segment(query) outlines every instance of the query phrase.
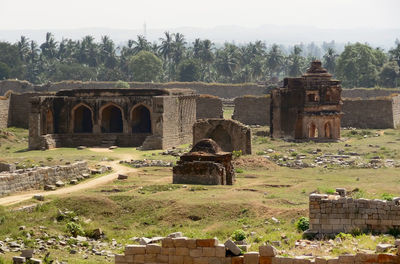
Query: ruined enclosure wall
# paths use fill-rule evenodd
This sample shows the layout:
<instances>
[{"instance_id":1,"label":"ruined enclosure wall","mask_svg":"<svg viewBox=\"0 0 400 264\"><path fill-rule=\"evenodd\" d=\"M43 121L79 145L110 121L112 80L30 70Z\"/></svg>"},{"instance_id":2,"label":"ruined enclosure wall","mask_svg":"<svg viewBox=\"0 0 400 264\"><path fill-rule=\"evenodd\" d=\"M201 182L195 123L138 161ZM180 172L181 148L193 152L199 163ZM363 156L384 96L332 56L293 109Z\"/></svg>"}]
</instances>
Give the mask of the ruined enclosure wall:
<instances>
[{"instance_id":1,"label":"ruined enclosure wall","mask_svg":"<svg viewBox=\"0 0 400 264\"><path fill-rule=\"evenodd\" d=\"M196 100L196 117L197 119L208 118L223 118L222 100L217 97L208 95L204 95L206 96L199 96Z\"/></svg>"},{"instance_id":2,"label":"ruined enclosure wall","mask_svg":"<svg viewBox=\"0 0 400 264\"><path fill-rule=\"evenodd\" d=\"M29 121L28 117L30 112L30 101L33 97L40 96L45 96L49 93L25 93L19 94L15 93L11 93L10 97L9 118L8 126L12 126L22 128L29 128Z\"/></svg>"},{"instance_id":3,"label":"ruined enclosure wall","mask_svg":"<svg viewBox=\"0 0 400 264\"><path fill-rule=\"evenodd\" d=\"M377 129L394 128L393 104L391 99L360 100L352 100L347 99L343 100L342 111L344 113L341 122L341 127L348 127ZM396 105L397 117L399 112L398 107ZM398 100L396 98L396 103Z\"/></svg>"},{"instance_id":4,"label":"ruined enclosure wall","mask_svg":"<svg viewBox=\"0 0 400 264\"><path fill-rule=\"evenodd\" d=\"M234 112L232 118L233 119L247 125L269 125L270 121L270 105L271 101L270 96L261 96L257 97L253 96L245 96L243 97L239 97L234 99Z\"/></svg>"},{"instance_id":5,"label":"ruined enclosure wall","mask_svg":"<svg viewBox=\"0 0 400 264\"><path fill-rule=\"evenodd\" d=\"M252 83L236 84L232 84L192 82L182 82L160 83L130 82L130 88L184 88L196 90L200 94L209 94L223 98L233 98L246 95L246 94L259 95L264 95L267 91L265 86ZM54 83L39 85L34 85L26 81L6 80L4 81L0 81L0 95L2 95L9 90L20 93L24 92L43 91L43 92L50 91L57 91L65 89L88 89L111 88L115 87L116 82L92 82L70 81L65 81Z\"/></svg>"},{"instance_id":6,"label":"ruined enclosure wall","mask_svg":"<svg viewBox=\"0 0 400 264\"><path fill-rule=\"evenodd\" d=\"M326 259L322 257L317 257L311 261L310 259L290 257L280 257L276 256L276 250L270 246L260 246L258 251L245 253L240 256L227 256L225 245L219 243L217 239L192 239L181 237L183 238L163 238L161 246L157 244L139 245L126 245L124 254L117 254L115 257L115 264L147 264L154 263L177 264L269 264L273 263L280 264L293 264L298 263L307 264L315 263L324 264L355 263L359 264L368 263L399 263L400 259L399 255L386 254L360 253L353 255L349 254L332 258Z\"/></svg>"},{"instance_id":7,"label":"ruined enclosure wall","mask_svg":"<svg viewBox=\"0 0 400 264\"><path fill-rule=\"evenodd\" d=\"M371 89L359 88L355 88L353 89L343 89L342 92L342 97L345 98L352 98L371 99L383 96L389 96L393 94L397 94L400 93L400 89L396 88L386 89Z\"/></svg>"},{"instance_id":8,"label":"ruined enclosure wall","mask_svg":"<svg viewBox=\"0 0 400 264\"><path fill-rule=\"evenodd\" d=\"M393 96L392 99L392 108L393 114L392 112L393 118L393 122L394 128L399 128L400 126L400 96Z\"/></svg>"},{"instance_id":9,"label":"ruined enclosure wall","mask_svg":"<svg viewBox=\"0 0 400 264\"><path fill-rule=\"evenodd\" d=\"M311 194L309 198L309 207L310 231L322 234L333 234L341 232L349 232L358 229L364 232L386 232L392 228L398 228L400 225L400 206L398 201L372 200L362 199L354 199L350 197L342 197L335 195L330 196L317 194Z\"/></svg>"},{"instance_id":10,"label":"ruined enclosure wall","mask_svg":"<svg viewBox=\"0 0 400 264\"><path fill-rule=\"evenodd\" d=\"M4 97L0 97L0 129L3 129L8 127L9 110L9 106L10 100L8 96L8 98Z\"/></svg>"},{"instance_id":11,"label":"ruined enclosure wall","mask_svg":"<svg viewBox=\"0 0 400 264\"><path fill-rule=\"evenodd\" d=\"M13 172L4 172L0 173L0 196L8 194L19 191L22 191L30 189L38 189L42 186L46 184L54 184L59 180L65 181L76 177L89 172L86 161L82 161L69 165L50 167L40 167L32 169L22 170L17 170Z\"/></svg>"}]
</instances>

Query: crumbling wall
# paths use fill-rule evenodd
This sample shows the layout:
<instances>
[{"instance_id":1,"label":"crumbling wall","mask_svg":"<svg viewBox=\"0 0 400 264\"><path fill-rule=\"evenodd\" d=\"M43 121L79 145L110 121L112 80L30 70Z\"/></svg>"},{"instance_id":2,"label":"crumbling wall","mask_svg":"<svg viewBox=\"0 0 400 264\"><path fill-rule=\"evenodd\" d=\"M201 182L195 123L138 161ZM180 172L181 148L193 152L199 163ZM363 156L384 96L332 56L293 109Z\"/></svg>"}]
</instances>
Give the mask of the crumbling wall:
<instances>
[{"instance_id":1,"label":"crumbling wall","mask_svg":"<svg viewBox=\"0 0 400 264\"><path fill-rule=\"evenodd\" d=\"M59 180L68 180L76 177L88 172L87 162L81 161L73 164L60 166L50 167L39 167L31 169L21 170L16 170L12 172L0 172L0 196L8 194L19 191L22 191L30 189L37 189L46 184L54 184Z\"/></svg>"},{"instance_id":2,"label":"crumbling wall","mask_svg":"<svg viewBox=\"0 0 400 264\"><path fill-rule=\"evenodd\" d=\"M221 99L215 96L209 95L200 95L196 100L196 117L197 119L208 118L223 118L223 114L222 101Z\"/></svg>"},{"instance_id":3,"label":"crumbling wall","mask_svg":"<svg viewBox=\"0 0 400 264\"><path fill-rule=\"evenodd\" d=\"M393 201L360 199L354 199L350 197L335 195L311 194L309 197L309 204L310 232L322 234L334 234L342 232L350 232L357 229L366 232L386 232L393 228L400 228L400 208L399 199L394 199Z\"/></svg>"},{"instance_id":4,"label":"crumbling wall","mask_svg":"<svg viewBox=\"0 0 400 264\"><path fill-rule=\"evenodd\" d=\"M392 96L392 108L393 114L392 112L393 118L393 124L394 128L399 128L400 126L400 96Z\"/></svg>"},{"instance_id":5,"label":"crumbling wall","mask_svg":"<svg viewBox=\"0 0 400 264\"><path fill-rule=\"evenodd\" d=\"M179 238L163 238L161 246L157 244L139 245L126 245L124 254L115 254L115 264L148 264L152 263L179 264L269 264L273 263L280 264L293 264L297 263L308 264L314 263L323 264L355 263L359 264L376 263L399 263L400 259L400 255L386 254L358 253L355 255L345 255L327 259L320 257L313 258L280 257L276 256L276 251L273 247L268 245L259 247L259 252L248 252L238 256L227 255L227 250L224 244L219 244L218 239L191 239L183 237Z\"/></svg>"},{"instance_id":6,"label":"crumbling wall","mask_svg":"<svg viewBox=\"0 0 400 264\"><path fill-rule=\"evenodd\" d=\"M343 89L342 92L342 98L352 98L371 99L383 96L389 96L393 94L397 94L400 93L400 90L395 88L376 89L366 88L355 88L353 89Z\"/></svg>"},{"instance_id":7,"label":"crumbling wall","mask_svg":"<svg viewBox=\"0 0 400 264\"><path fill-rule=\"evenodd\" d=\"M8 127L9 109L9 105L10 101L9 97L1 97L0 95L0 129L3 129Z\"/></svg>"},{"instance_id":8,"label":"crumbling wall","mask_svg":"<svg viewBox=\"0 0 400 264\"><path fill-rule=\"evenodd\" d=\"M0 96L5 94L7 91L11 91L15 93L20 93L29 92L34 90L34 85L27 81L11 80L3 80L1 81L0 82Z\"/></svg>"},{"instance_id":9,"label":"crumbling wall","mask_svg":"<svg viewBox=\"0 0 400 264\"><path fill-rule=\"evenodd\" d=\"M238 97L234 99L234 112L232 118L233 119L247 125L269 125L270 121L270 105L271 101L270 96L264 95L266 96L250 96Z\"/></svg>"},{"instance_id":10,"label":"crumbling wall","mask_svg":"<svg viewBox=\"0 0 400 264\"><path fill-rule=\"evenodd\" d=\"M377 129L394 128L395 126L394 119L398 120L399 116L399 100L397 97L394 102L391 97L386 98L366 100L362 99L343 99L342 112L344 113L342 117L341 124L342 128L343 127L368 128L373 129ZM395 118L394 114L394 107L397 114Z\"/></svg>"}]
</instances>

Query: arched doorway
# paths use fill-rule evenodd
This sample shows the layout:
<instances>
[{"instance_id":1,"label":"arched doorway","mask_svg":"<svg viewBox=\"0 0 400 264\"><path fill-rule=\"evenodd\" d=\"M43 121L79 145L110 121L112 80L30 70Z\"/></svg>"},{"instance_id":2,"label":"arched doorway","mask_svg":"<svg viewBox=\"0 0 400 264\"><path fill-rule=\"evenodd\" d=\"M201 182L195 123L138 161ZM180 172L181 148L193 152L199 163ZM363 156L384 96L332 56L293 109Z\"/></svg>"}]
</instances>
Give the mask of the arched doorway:
<instances>
[{"instance_id":1,"label":"arched doorway","mask_svg":"<svg viewBox=\"0 0 400 264\"><path fill-rule=\"evenodd\" d=\"M114 105L109 105L102 110L101 115L101 129L102 133L122 133L123 131L123 126L122 113L120 109Z\"/></svg>"},{"instance_id":2,"label":"arched doorway","mask_svg":"<svg viewBox=\"0 0 400 264\"><path fill-rule=\"evenodd\" d=\"M131 114L132 126L132 133L151 133L151 117L150 112L147 107L143 106L144 105L139 105L133 109Z\"/></svg>"},{"instance_id":3,"label":"arched doorway","mask_svg":"<svg viewBox=\"0 0 400 264\"><path fill-rule=\"evenodd\" d=\"M44 134L53 134L54 132L54 123L53 114L51 110L49 108L46 113L45 122L45 129Z\"/></svg>"},{"instance_id":4,"label":"arched doorway","mask_svg":"<svg viewBox=\"0 0 400 264\"><path fill-rule=\"evenodd\" d=\"M230 134L220 125L218 125L212 132L208 134L208 138L210 138L214 140L220 146L223 151L227 152L231 152L233 151L232 140Z\"/></svg>"},{"instance_id":5,"label":"arched doorway","mask_svg":"<svg viewBox=\"0 0 400 264\"><path fill-rule=\"evenodd\" d=\"M313 123L312 122L309 126L309 138L318 138L318 130L315 124Z\"/></svg>"},{"instance_id":6,"label":"arched doorway","mask_svg":"<svg viewBox=\"0 0 400 264\"><path fill-rule=\"evenodd\" d=\"M74 119L74 133L92 133L93 128L92 117L92 111L88 107L84 105L79 105L74 111L73 117Z\"/></svg>"},{"instance_id":7,"label":"arched doorway","mask_svg":"<svg viewBox=\"0 0 400 264\"><path fill-rule=\"evenodd\" d=\"M325 133L325 137L330 139L331 138L332 138L331 126L329 122L325 123L324 127Z\"/></svg>"}]
</instances>

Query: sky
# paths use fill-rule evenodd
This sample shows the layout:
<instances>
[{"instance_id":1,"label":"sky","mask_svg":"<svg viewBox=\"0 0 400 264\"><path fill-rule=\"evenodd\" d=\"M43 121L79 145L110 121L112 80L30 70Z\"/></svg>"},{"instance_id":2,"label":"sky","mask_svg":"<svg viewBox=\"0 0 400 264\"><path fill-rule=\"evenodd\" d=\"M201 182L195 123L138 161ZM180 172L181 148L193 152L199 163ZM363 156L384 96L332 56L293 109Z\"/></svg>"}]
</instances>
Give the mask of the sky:
<instances>
[{"instance_id":1,"label":"sky","mask_svg":"<svg viewBox=\"0 0 400 264\"><path fill-rule=\"evenodd\" d=\"M145 22L148 28L198 27L207 28L224 25L238 25L246 27L257 27L263 25L300 25L316 26L322 28L336 28L340 29L353 28L400 28L400 0L272 0L163 0L40 0L0 0L0 30L39 29L53 29L98 28L142 29Z\"/></svg>"}]
</instances>

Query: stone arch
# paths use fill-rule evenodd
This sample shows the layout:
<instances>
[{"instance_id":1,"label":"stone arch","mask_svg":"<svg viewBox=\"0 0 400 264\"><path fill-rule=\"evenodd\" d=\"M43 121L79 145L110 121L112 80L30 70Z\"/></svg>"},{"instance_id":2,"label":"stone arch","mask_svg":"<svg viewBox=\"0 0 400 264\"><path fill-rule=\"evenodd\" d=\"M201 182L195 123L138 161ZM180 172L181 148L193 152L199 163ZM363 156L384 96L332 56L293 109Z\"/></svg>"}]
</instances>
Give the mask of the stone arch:
<instances>
[{"instance_id":1,"label":"stone arch","mask_svg":"<svg viewBox=\"0 0 400 264\"><path fill-rule=\"evenodd\" d=\"M325 137L331 139L332 137L332 127L330 123L331 122L326 122L324 126Z\"/></svg>"},{"instance_id":2,"label":"stone arch","mask_svg":"<svg viewBox=\"0 0 400 264\"><path fill-rule=\"evenodd\" d=\"M76 133L92 133L93 129L93 111L88 105L81 103L77 105L72 109L72 116L73 132Z\"/></svg>"},{"instance_id":3,"label":"stone arch","mask_svg":"<svg viewBox=\"0 0 400 264\"><path fill-rule=\"evenodd\" d=\"M151 113L149 109L146 105L142 104L137 104L139 105L134 106L131 111L131 115L132 133L152 133L152 126Z\"/></svg>"},{"instance_id":4,"label":"stone arch","mask_svg":"<svg viewBox=\"0 0 400 264\"><path fill-rule=\"evenodd\" d=\"M316 125L312 122L313 123L310 123L308 131L308 137L311 138L318 138L319 134L318 136L318 129Z\"/></svg>"},{"instance_id":5,"label":"stone arch","mask_svg":"<svg viewBox=\"0 0 400 264\"><path fill-rule=\"evenodd\" d=\"M109 103L100 108L100 116L101 132L104 133L122 133L123 131L123 111L121 107L113 103Z\"/></svg>"},{"instance_id":6,"label":"stone arch","mask_svg":"<svg viewBox=\"0 0 400 264\"><path fill-rule=\"evenodd\" d=\"M208 133L207 138L210 138L214 140L220 146L223 151L227 152L231 152L234 150L233 148L231 135L224 129L222 125L218 125L215 129Z\"/></svg>"},{"instance_id":7,"label":"stone arch","mask_svg":"<svg viewBox=\"0 0 400 264\"><path fill-rule=\"evenodd\" d=\"M49 109L47 109L45 119L44 130L44 134L53 134L54 132L54 117L53 112Z\"/></svg>"}]
</instances>

